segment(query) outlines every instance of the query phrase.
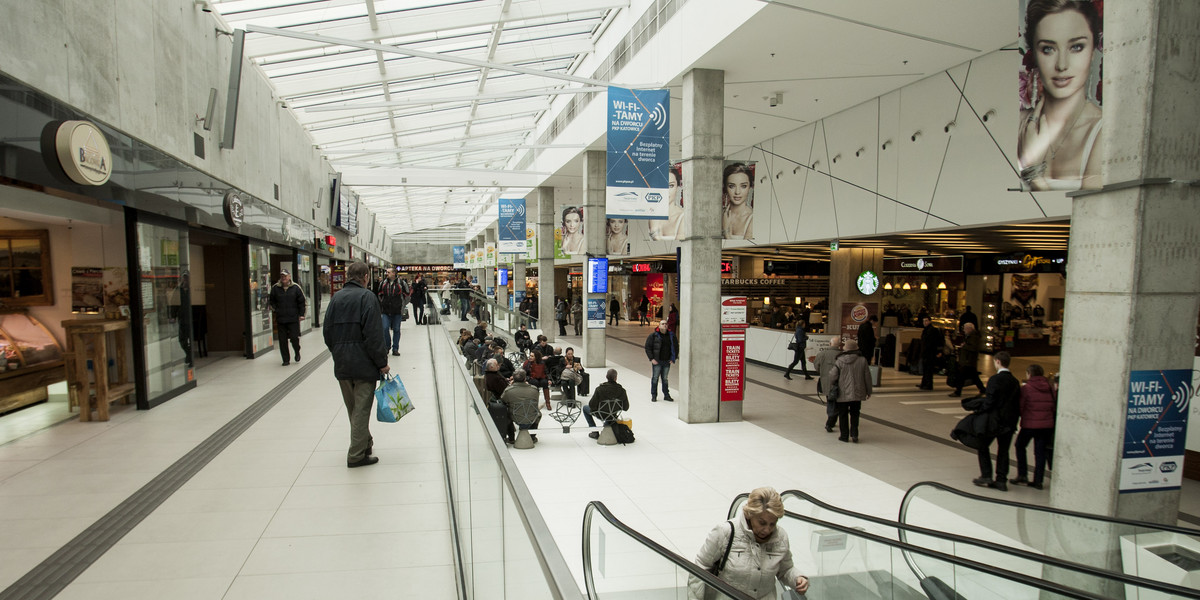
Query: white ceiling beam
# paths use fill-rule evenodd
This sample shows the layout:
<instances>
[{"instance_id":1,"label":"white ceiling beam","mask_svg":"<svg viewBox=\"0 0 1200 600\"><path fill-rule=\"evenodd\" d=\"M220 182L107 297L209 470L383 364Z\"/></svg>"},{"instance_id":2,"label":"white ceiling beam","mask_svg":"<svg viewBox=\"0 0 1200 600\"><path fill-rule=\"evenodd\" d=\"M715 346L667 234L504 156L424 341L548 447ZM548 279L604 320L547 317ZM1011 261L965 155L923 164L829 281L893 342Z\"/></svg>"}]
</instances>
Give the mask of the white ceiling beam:
<instances>
[{"instance_id":1,"label":"white ceiling beam","mask_svg":"<svg viewBox=\"0 0 1200 600\"><path fill-rule=\"evenodd\" d=\"M318 23L298 29L304 32L321 32L328 36L356 40L366 40L374 37L393 38L439 33L454 29L468 29L472 27L491 27L496 15L493 6L483 5L469 8L458 7L411 11L392 16L388 14L379 19L379 32L372 31L367 21L330 27L328 23ZM630 0L556 0L549 2L538 0L513 2L509 12L509 21L516 21L553 17L577 17L595 14L597 19L607 10L627 7ZM247 39L247 56L258 58L318 48L326 44L302 38ZM257 17L248 12L245 19L225 19L233 26ZM283 10L294 12L297 8L293 5Z\"/></svg>"},{"instance_id":2,"label":"white ceiling beam","mask_svg":"<svg viewBox=\"0 0 1200 600\"><path fill-rule=\"evenodd\" d=\"M338 150L320 150L321 154L331 156L361 154L392 154L396 152L453 152L465 150L497 150L501 151L512 150L539 149L584 149L589 146L582 144L520 144L489 146L482 146L466 144L462 146L407 146L395 148L369 148Z\"/></svg>"},{"instance_id":3,"label":"white ceiling beam","mask_svg":"<svg viewBox=\"0 0 1200 600\"><path fill-rule=\"evenodd\" d=\"M354 169L346 169L342 171L345 185L351 186L434 187L456 188L476 186L499 187L536 187L552 174L546 173L459 168L441 169L430 168Z\"/></svg>"},{"instance_id":4,"label":"white ceiling beam","mask_svg":"<svg viewBox=\"0 0 1200 600\"><path fill-rule=\"evenodd\" d=\"M275 28L247 25L245 31L319 42L328 45L342 45L395 54L415 57L484 69L487 68L518 73L594 86L606 86L610 83L595 79L548 72L522 66L486 61L446 54L432 53L410 48L315 35Z\"/></svg>"},{"instance_id":5,"label":"white ceiling beam","mask_svg":"<svg viewBox=\"0 0 1200 600\"><path fill-rule=\"evenodd\" d=\"M330 112L363 109L373 109L412 106L424 106L436 104L498 99L567 95L607 91L608 87L587 86L571 88L544 88L531 90L442 97L403 97L387 102L312 106L301 110L308 112Z\"/></svg>"}]
</instances>

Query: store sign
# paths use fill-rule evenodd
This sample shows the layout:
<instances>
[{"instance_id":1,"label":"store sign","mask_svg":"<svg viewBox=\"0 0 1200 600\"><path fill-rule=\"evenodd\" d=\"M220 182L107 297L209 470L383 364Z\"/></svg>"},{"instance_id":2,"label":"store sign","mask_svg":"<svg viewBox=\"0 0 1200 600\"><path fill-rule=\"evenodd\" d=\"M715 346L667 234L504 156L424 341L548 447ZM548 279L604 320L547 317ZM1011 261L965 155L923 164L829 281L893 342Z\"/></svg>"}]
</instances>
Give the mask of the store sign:
<instances>
[{"instance_id":1,"label":"store sign","mask_svg":"<svg viewBox=\"0 0 1200 600\"><path fill-rule=\"evenodd\" d=\"M54 136L54 148L60 165L70 180L81 185L99 186L109 181L112 165L112 154L108 143L102 131L94 124L87 121L73 120L62 122L58 127Z\"/></svg>"},{"instance_id":2,"label":"store sign","mask_svg":"<svg viewBox=\"0 0 1200 600\"><path fill-rule=\"evenodd\" d=\"M397 265L393 268L398 272L419 273L424 272L447 272L456 270L453 265Z\"/></svg>"},{"instance_id":3,"label":"store sign","mask_svg":"<svg viewBox=\"0 0 1200 600\"><path fill-rule=\"evenodd\" d=\"M651 268L649 263L636 263L632 265L631 270L632 273L651 273Z\"/></svg>"},{"instance_id":4,"label":"store sign","mask_svg":"<svg viewBox=\"0 0 1200 600\"><path fill-rule=\"evenodd\" d=\"M236 191L230 190L225 194L223 204L223 210L226 221L231 226L236 228L241 226L244 221L245 209L243 200Z\"/></svg>"},{"instance_id":5,"label":"store sign","mask_svg":"<svg viewBox=\"0 0 1200 600\"><path fill-rule=\"evenodd\" d=\"M878 303L861 303L849 302L842 304L842 321L841 334L844 339L857 339L858 327L867 322L871 315L878 315L879 309Z\"/></svg>"},{"instance_id":6,"label":"store sign","mask_svg":"<svg viewBox=\"0 0 1200 600\"><path fill-rule=\"evenodd\" d=\"M1066 257L1061 255L1027 254L1018 253L999 257L995 259L995 266L1002 272L1065 272Z\"/></svg>"},{"instance_id":7,"label":"store sign","mask_svg":"<svg viewBox=\"0 0 1200 600\"><path fill-rule=\"evenodd\" d=\"M1126 412L1124 441L1119 488L1120 493L1177 489L1181 488L1189 404L1196 391L1192 384L1192 371L1187 369L1170 370L1140 370L1131 372Z\"/></svg>"},{"instance_id":8,"label":"store sign","mask_svg":"<svg viewBox=\"0 0 1200 600\"><path fill-rule=\"evenodd\" d=\"M749 279L735 278L726 278L721 280L721 286L784 286L791 282L796 281L793 279L771 278L753 278Z\"/></svg>"},{"instance_id":9,"label":"store sign","mask_svg":"<svg viewBox=\"0 0 1200 600\"><path fill-rule=\"evenodd\" d=\"M733 271L733 261L726 261L722 260L721 263L721 274L731 274Z\"/></svg>"},{"instance_id":10,"label":"store sign","mask_svg":"<svg viewBox=\"0 0 1200 600\"><path fill-rule=\"evenodd\" d=\"M955 256L933 256L890 258L883 258L883 272L900 274L915 273L957 273L963 271L963 255Z\"/></svg>"},{"instance_id":11,"label":"store sign","mask_svg":"<svg viewBox=\"0 0 1200 600\"><path fill-rule=\"evenodd\" d=\"M745 329L723 327L721 337L721 351L720 355L721 383L720 402L742 401L744 393L745 342L746 336Z\"/></svg>"},{"instance_id":12,"label":"store sign","mask_svg":"<svg viewBox=\"0 0 1200 600\"><path fill-rule=\"evenodd\" d=\"M876 273L870 270L866 270L859 275L856 281L856 287L860 294L869 296L875 293L879 287L879 279Z\"/></svg>"}]
</instances>

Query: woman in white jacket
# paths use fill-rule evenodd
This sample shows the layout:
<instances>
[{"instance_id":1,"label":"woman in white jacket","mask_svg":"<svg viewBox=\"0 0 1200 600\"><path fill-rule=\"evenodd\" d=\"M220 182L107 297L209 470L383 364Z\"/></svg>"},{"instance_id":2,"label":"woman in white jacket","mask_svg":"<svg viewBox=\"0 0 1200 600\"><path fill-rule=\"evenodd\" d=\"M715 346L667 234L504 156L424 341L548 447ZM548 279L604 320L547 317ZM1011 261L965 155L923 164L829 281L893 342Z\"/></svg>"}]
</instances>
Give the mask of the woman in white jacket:
<instances>
[{"instance_id":1,"label":"woman in white jacket","mask_svg":"<svg viewBox=\"0 0 1200 600\"><path fill-rule=\"evenodd\" d=\"M786 532L776 527L777 520L784 515L783 502L778 492L770 487L762 487L751 492L741 516L719 524L710 531L695 560L698 565L708 570L720 563L728 545L729 553L724 566L716 575L733 587L757 599L776 598L774 581L776 577L786 587L793 587L800 595L806 592L810 581L794 566ZM703 600L706 586L697 578L689 581L689 600Z\"/></svg>"}]
</instances>

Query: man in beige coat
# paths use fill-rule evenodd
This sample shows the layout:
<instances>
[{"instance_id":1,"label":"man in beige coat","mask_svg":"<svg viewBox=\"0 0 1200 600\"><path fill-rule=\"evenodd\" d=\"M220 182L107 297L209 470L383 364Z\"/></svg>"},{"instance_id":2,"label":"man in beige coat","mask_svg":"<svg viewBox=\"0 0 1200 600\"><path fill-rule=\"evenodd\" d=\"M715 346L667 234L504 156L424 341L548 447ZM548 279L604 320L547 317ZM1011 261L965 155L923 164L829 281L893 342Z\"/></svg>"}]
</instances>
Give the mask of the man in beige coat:
<instances>
[{"instance_id":1,"label":"man in beige coat","mask_svg":"<svg viewBox=\"0 0 1200 600\"><path fill-rule=\"evenodd\" d=\"M859 422L862 402L869 399L872 388L872 384L867 362L860 352L856 340L851 338L844 341L844 351L837 358L830 377L836 376L840 390L837 402L837 410L840 434L839 441L859 443Z\"/></svg>"}]
</instances>

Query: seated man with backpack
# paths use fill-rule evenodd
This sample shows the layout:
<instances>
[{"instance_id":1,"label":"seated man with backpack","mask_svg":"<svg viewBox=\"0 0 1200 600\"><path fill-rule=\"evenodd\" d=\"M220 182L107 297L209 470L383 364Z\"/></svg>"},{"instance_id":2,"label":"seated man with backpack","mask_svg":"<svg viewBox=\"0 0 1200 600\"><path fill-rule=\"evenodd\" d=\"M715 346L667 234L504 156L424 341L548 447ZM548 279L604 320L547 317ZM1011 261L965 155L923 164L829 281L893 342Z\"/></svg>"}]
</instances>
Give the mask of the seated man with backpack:
<instances>
[{"instance_id":1,"label":"seated man with backpack","mask_svg":"<svg viewBox=\"0 0 1200 600\"><path fill-rule=\"evenodd\" d=\"M618 373L616 369L609 369L606 374L606 381L597 386L588 405L583 408L583 414L590 428L597 426L591 414L596 413L605 420L604 425L612 425L619 415L619 411L608 411L618 406L621 412L629 409L629 403L626 391L617 381ZM594 439L599 438L599 432L591 432L588 436ZM625 443L621 441L618 435L618 442Z\"/></svg>"}]
</instances>

